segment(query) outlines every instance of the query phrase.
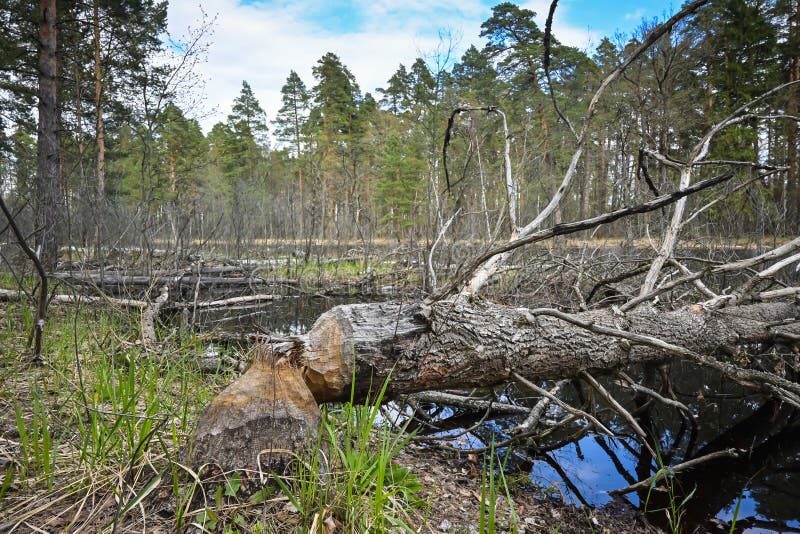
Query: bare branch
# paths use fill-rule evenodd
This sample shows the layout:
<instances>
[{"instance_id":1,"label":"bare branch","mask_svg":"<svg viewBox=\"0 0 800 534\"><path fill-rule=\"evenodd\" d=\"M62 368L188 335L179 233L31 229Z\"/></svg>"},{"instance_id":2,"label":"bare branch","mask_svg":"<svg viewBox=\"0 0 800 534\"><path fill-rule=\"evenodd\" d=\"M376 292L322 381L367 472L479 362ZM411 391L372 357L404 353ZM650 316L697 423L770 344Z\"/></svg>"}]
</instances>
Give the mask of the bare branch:
<instances>
[{"instance_id":1,"label":"bare branch","mask_svg":"<svg viewBox=\"0 0 800 534\"><path fill-rule=\"evenodd\" d=\"M647 435L631 414L590 374L585 370L580 372L579 376L598 392L601 397L619 414L623 417L639 437L643 445L653 457L656 457L655 452L648 441Z\"/></svg>"},{"instance_id":2,"label":"bare branch","mask_svg":"<svg viewBox=\"0 0 800 534\"><path fill-rule=\"evenodd\" d=\"M676 473L689 469L706 462L717 459L731 457L736 458L740 454L736 449L730 448L721 451L717 451L676 465L671 467L659 470L655 475L627 487L611 491L610 494L620 495L647 488L664 478Z\"/></svg>"},{"instance_id":3,"label":"bare branch","mask_svg":"<svg viewBox=\"0 0 800 534\"><path fill-rule=\"evenodd\" d=\"M679 21L691 14L709 1L707 0L696 0L687 5L664 23L653 29L640 46L636 48L633 52L604 79L589 104L580 134L576 137L576 148L560 185L548 203L534 219L519 231L518 237L525 237L534 232L556 209L559 205L577 171L578 165L584 151L590 123L593 117L600 99L608 87L628 66L654 43L673 28ZM464 289L464 294L469 295L477 293L509 258L516 247L512 247L496 257L488 257L468 272L474 274ZM449 140L450 122L445 137L445 146ZM467 277L461 275L458 284ZM510 239L512 243L517 237L512 235ZM448 283L453 289L457 284Z\"/></svg>"},{"instance_id":4,"label":"bare branch","mask_svg":"<svg viewBox=\"0 0 800 534\"><path fill-rule=\"evenodd\" d=\"M39 364L43 363L42 348L42 340L48 303L48 285L47 276L43 266L36 253L30 248L16 223L15 219L1 195L0 196L0 209L8 220L8 224L11 228L20 246L34 265L38 275L40 284L39 291L37 313L36 321L33 326L33 362Z\"/></svg>"},{"instance_id":5,"label":"bare branch","mask_svg":"<svg viewBox=\"0 0 800 534\"><path fill-rule=\"evenodd\" d=\"M707 274L716 274L728 272L733 272L746 269L763 262L780 258L800 248L800 237L799 237L781 246L760 255L754 257L716 266L716 267L699 272L676 279L657 288L644 295L640 295L620 307L620 311L625 312L630 310L642 303L685 283L701 278Z\"/></svg>"},{"instance_id":6,"label":"bare branch","mask_svg":"<svg viewBox=\"0 0 800 534\"><path fill-rule=\"evenodd\" d=\"M549 399L553 402L557 404L569 413L576 415L585 419L594 425L599 430L610 436L616 435L607 428L598 420L593 416L582 410L575 408L564 402L554 395L538 386L525 378L516 372L511 372L513 379L532 391Z\"/></svg>"},{"instance_id":7,"label":"bare branch","mask_svg":"<svg viewBox=\"0 0 800 534\"><path fill-rule=\"evenodd\" d=\"M428 255L428 267L430 280L429 280L431 289L435 291L437 287L438 283L433 263L433 258L435 250L452 223L461 211L460 207L444 224L440 230L435 241L432 245Z\"/></svg>"},{"instance_id":8,"label":"bare branch","mask_svg":"<svg viewBox=\"0 0 800 534\"><path fill-rule=\"evenodd\" d=\"M548 84L549 92L553 107L560 118L565 122L576 141L579 141L579 137L572 124L559 107L553 89L553 84L551 76L550 67L552 32L552 23L554 14L557 6L558 0L552 0L549 10L548 16L546 20L544 38L544 53L543 66Z\"/></svg>"},{"instance_id":9,"label":"bare branch","mask_svg":"<svg viewBox=\"0 0 800 534\"><path fill-rule=\"evenodd\" d=\"M527 433L537 426L545 410L551 401L549 397L542 397L529 412L528 417L520 424L511 430L511 433L515 435ZM570 381L566 379L562 379L556 383L550 391L550 395L557 395L561 388L562 388Z\"/></svg>"},{"instance_id":10,"label":"bare branch","mask_svg":"<svg viewBox=\"0 0 800 534\"><path fill-rule=\"evenodd\" d=\"M456 289L463 281L486 262L522 246L526 245L561 235L565 235L600 226L630 215L652 211L679 200L696 192L721 183L731 178L733 174L728 173L700 182L685 189L670 193L634 207L621 209L581 221L561 224L508 242L491 249L470 262L462 272L455 275L438 291L429 296L424 302L427 304L440 300Z\"/></svg>"}]
</instances>

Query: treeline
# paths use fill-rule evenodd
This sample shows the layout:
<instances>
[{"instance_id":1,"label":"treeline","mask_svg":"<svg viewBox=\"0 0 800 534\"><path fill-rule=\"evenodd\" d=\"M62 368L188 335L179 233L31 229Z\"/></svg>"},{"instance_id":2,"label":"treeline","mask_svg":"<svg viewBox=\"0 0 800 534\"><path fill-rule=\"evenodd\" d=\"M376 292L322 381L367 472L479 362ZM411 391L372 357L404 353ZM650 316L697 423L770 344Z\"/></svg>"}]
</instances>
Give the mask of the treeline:
<instances>
[{"instance_id":1,"label":"treeline","mask_svg":"<svg viewBox=\"0 0 800 534\"><path fill-rule=\"evenodd\" d=\"M575 150L574 135L599 84L643 39L655 22L644 22L631 38L604 38L590 54L562 44L534 22L534 13L507 2L496 6L482 26L483 47L472 46L454 62L452 44L444 41L436 53L399 68L376 94L365 93L340 58L330 52L318 60L308 83L292 70L282 89L282 106L272 123L245 81L229 116L204 135L194 115L192 67L202 56L207 20L183 43L166 36L167 2L93 2L58 3L58 174L60 242L94 251L116 246L136 246L149 253L161 247L184 254L205 246L238 256L249 254L271 239L295 240L306 253L315 240L372 243L379 239L430 246L453 213L458 214L447 235L452 238L488 241L507 231L509 194L516 194L520 222L532 219L556 190ZM606 94L591 125L586 155L552 222L574 220L639 202L676 188L679 179L658 157L681 159L713 125L765 91L800 78L800 22L796 1L720 0L704 7L634 61ZM800 187L797 134L798 86L794 84L769 96L770 113L753 113L715 137L698 179L714 175L733 162L739 176L726 197L696 217L697 236L794 235L800 228ZM40 12L28 2L13 0L0 7L2 69L0 83L0 167L3 194L29 233L38 233L36 208L41 202L41 166L37 161L36 95L41 73L38 67ZM667 213L601 228L600 235L631 239L659 232ZM507 115L514 191L508 191L504 166L505 135L499 114L478 110L450 116L454 108L495 107ZM698 207L709 198L692 199ZM747 179L754 184L737 189Z\"/></svg>"}]
</instances>

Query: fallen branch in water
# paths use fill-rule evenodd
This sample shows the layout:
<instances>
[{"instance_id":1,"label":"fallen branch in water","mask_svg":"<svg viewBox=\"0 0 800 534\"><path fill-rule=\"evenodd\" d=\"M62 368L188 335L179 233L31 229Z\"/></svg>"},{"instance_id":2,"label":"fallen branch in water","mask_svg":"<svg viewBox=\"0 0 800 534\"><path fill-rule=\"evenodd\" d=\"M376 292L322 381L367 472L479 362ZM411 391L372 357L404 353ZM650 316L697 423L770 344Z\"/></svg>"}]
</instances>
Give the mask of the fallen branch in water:
<instances>
[{"instance_id":1,"label":"fallen branch in water","mask_svg":"<svg viewBox=\"0 0 800 534\"><path fill-rule=\"evenodd\" d=\"M737 458L740 452L736 449L730 448L724 450L713 452L703 456L669 467L664 467L652 476L648 478L626 487L610 491L609 493L613 495L620 495L647 488L654 484L660 480L676 473L687 470L709 461L721 458L730 457Z\"/></svg>"}]
</instances>

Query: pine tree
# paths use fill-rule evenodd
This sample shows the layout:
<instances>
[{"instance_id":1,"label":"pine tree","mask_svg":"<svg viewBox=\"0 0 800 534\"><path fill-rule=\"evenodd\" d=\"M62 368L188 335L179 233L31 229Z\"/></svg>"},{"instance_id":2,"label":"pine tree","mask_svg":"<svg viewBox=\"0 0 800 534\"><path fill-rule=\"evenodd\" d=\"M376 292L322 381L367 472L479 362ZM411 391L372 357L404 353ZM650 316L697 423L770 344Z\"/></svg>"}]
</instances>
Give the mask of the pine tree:
<instances>
[{"instance_id":1,"label":"pine tree","mask_svg":"<svg viewBox=\"0 0 800 534\"><path fill-rule=\"evenodd\" d=\"M408 110L412 103L411 98L413 78L404 65L400 64L399 68L390 78L386 89L379 88L378 92L384 96L379 103L392 114L398 115Z\"/></svg>"},{"instance_id":2,"label":"pine tree","mask_svg":"<svg viewBox=\"0 0 800 534\"><path fill-rule=\"evenodd\" d=\"M247 179L250 183L254 183L259 176L259 165L264 161L268 147L267 142L268 126L267 128L266 114L254 94L249 84L243 80L240 94L234 101L231 114L227 117L227 126L234 139L229 140L230 155L239 159L241 167L245 170L243 177Z\"/></svg>"},{"instance_id":3,"label":"pine tree","mask_svg":"<svg viewBox=\"0 0 800 534\"><path fill-rule=\"evenodd\" d=\"M341 62L338 56L332 53L326 53L312 70L317 83L313 89L313 98L317 108L318 127L328 142L350 135L352 131L352 122L357 112L357 104L360 97L360 91L353 75Z\"/></svg>"},{"instance_id":4,"label":"pine tree","mask_svg":"<svg viewBox=\"0 0 800 534\"><path fill-rule=\"evenodd\" d=\"M308 119L310 104L310 95L304 83L298 74L292 70L281 90L283 104L279 111L275 121L275 134L278 140L291 144L294 157L294 164L296 168L300 213L298 218L300 235L304 237L306 224L305 215L304 166L303 145L304 132Z\"/></svg>"},{"instance_id":5,"label":"pine tree","mask_svg":"<svg viewBox=\"0 0 800 534\"><path fill-rule=\"evenodd\" d=\"M309 118L310 126L318 140L320 164L322 174L321 187L322 204L325 208L322 226L323 236L338 226L348 215L348 210L353 209L357 215L360 207L354 205L359 200L358 189L360 183L359 166L362 149L361 142L367 124L365 114L361 112L360 105L362 101L360 90L353 75L334 53L326 53L312 70L317 83L312 90L315 106Z\"/></svg>"},{"instance_id":6,"label":"pine tree","mask_svg":"<svg viewBox=\"0 0 800 534\"><path fill-rule=\"evenodd\" d=\"M304 83L298 74L293 69L287 78L286 83L281 87L282 105L274 122L276 139L283 142L290 143L295 157L299 158L302 151L302 135L308 117L311 97Z\"/></svg>"}]
</instances>

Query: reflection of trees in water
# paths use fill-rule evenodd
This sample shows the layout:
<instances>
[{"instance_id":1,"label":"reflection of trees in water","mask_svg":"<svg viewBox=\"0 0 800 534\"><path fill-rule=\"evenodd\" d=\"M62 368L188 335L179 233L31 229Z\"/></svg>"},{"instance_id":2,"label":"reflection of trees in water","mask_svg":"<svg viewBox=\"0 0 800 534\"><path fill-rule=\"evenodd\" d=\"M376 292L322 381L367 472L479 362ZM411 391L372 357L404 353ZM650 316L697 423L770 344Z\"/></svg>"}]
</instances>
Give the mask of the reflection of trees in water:
<instances>
[{"instance_id":1,"label":"reflection of trees in water","mask_svg":"<svg viewBox=\"0 0 800 534\"><path fill-rule=\"evenodd\" d=\"M240 332L265 331L281 335L299 335L305 333L320 315L334 306L364 300L360 297L322 297L303 295L293 295L283 296L266 303L249 306L230 307L222 309L199 311L198 318L202 329L220 329L230 332Z\"/></svg>"},{"instance_id":2,"label":"reflection of trees in water","mask_svg":"<svg viewBox=\"0 0 800 534\"><path fill-rule=\"evenodd\" d=\"M685 519L689 525L704 525L711 528L708 522L733 503L749 488L749 493L744 497L752 499L759 513L767 507L780 507L783 497L768 490L768 481L775 469L790 456L800 449L800 430L794 413L769 400L749 416L741 419L697 450L696 457L732 447L743 452L736 458L727 457L708 462L688 471L677 474L671 482L679 501L694 490L686 505ZM667 494L654 490L650 495L650 508L656 511L668 505ZM799 519L796 501L792 509L788 509L788 514L764 515L774 520L790 521ZM665 519L663 513L654 513L652 519L657 524ZM640 498L647 498L647 490L639 493Z\"/></svg>"},{"instance_id":3,"label":"reflection of trees in water","mask_svg":"<svg viewBox=\"0 0 800 534\"><path fill-rule=\"evenodd\" d=\"M797 482L797 477L800 470L800 453L796 453L793 457L783 462L779 461L775 467L775 472L766 475L762 483L753 487L750 491L750 495L756 502L756 509L759 515L783 521L797 521L800 507L800 486Z\"/></svg>"},{"instance_id":4,"label":"reflection of trees in water","mask_svg":"<svg viewBox=\"0 0 800 534\"><path fill-rule=\"evenodd\" d=\"M800 435L800 430L794 428L794 435L795 441L783 444L782 450L777 453L774 465L770 466L769 472L765 473L761 482L750 489L749 494L756 502L756 509L759 515L781 521L798 521L800 517L800 484L798 480L800 476ZM788 449L794 449L793 454L789 454Z\"/></svg>"},{"instance_id":5,"label":"reflection of trees in water","mask_svg":"<svg viewBox=\"0 0 800 534\"><path fill-rule=\"evenodd\" d=\"M768 529L783 528L785 524L800 520L800 417L792 410L773 401L765 401L710 369L698 367L688 362L676 362L670 368L671 385L678 399L697 415L695 423L679 410L635 396L609 379L603 383L625 406L656 441L664 464L671 465L731 447L744 451L739 457L714 460L673 476L672 483L679 501L693 490L695 494L686 502L685 523L713 530L720 525L711 522L719 513L730 516L740 495L752 501L757 514L770 520L757 522L739 515L739 527L754 526ZM650 477L658 468L658 462L639 452L640 448L622 417L594 399L588 390L572 387L562 389L562 397L566 402L593 412L622 439L595 435L582 438L593 440L603 452L584 459L579 440L564 448L576 461L605 462L609 473L616 472L629 484ZM497 450L497 454L512 454L507 465L512 469L530 473L535 461L544 461L562 478L565 488L579 501L588 505L595 504L579 480L572 480L566 470L544 452L576 431L583 423L576 421L541 441L519 443L508 449ZM508 416L485 422L471 431L471 436L486 445L512 437L509 431L525 417ZM439 429L469 428L485 414L458 408L441 412L447 415L434 422ZM666 491L650 491L648 510L661 510L668 505ZM511 387L504 392L514 403L532 405L536 402ZM561 419L565 413L552 405L546 415L551 420ZM650 520L658 525L666 517L663 511L651 514ZM638 503L648 501L648 491L638 492ZM433 404L429 413L434 414L437 407Z\"/></svg>"}]
</instances>

